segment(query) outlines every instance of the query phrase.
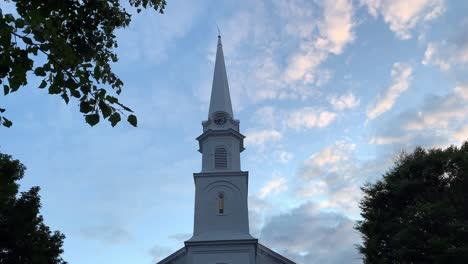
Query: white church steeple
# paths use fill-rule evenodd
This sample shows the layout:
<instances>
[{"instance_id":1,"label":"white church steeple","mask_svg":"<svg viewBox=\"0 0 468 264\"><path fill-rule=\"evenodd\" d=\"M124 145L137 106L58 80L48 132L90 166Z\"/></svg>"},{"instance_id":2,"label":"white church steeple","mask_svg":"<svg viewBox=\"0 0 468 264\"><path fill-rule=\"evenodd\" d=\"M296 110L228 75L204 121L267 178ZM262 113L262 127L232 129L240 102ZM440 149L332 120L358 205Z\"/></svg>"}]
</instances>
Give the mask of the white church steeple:
<instances>
[{"instance_id":1,"label":"white church steeple","mask_svg":"<svg viewBox=\"0 0 468 264\"><path fill-rule=\"evenodd\" d=\"M243 141L244 137L239 131L239 121L233 118L233 114L223 53L221 41L221 37L218 35L218 41L216 58L209 110L208 116L208 120L202 122L203 130L203 134L198 137L199 145L199 150L202 154L202 172L229 171L241 171L240 154L244 149Z\"/></svg>"},{"instance_id":2,"label":"white church steeple","mask_svg":"<svg viewBox=\"0 0 468 264\"><path fill-rule=\"evenodd\" d=\"M185 246L159 262L159 264L215 264L219 263L228 264L296 264L257 242L259 241L250 235L248 212L248 188L249 176L248 171L241 171L240 154L244 149L243 141L245 137L240 133L239 122L233 118L233 114L221 41L221 37L219 35L208 119L202 123L203 132L197 139L199 143L199 150L202 154L202 167L201 172L193 174L195 187L195 199L193 237L184 242Z\"/></svg>"},{"instance_id":3,"label":"white church steeple","mask_svg":"<svg viewBox=\"0 0 468 264\"><path fill-rule=\"evenodd\" d=\"M208 120L202 122L203 132L197 139L199 143L199 150L202 154L202 167L201 172L194 175L196 189L195 206L194 235L190 241L201 241L225 239L229 240L242 239L253 239L249 233L247 197L248 173L241 170L240 154L244 149L244 137L239 131L239 121L234 119L230 97L227 77L220 35L218 41Z\"/></svg>"},{"instance_id":4,"label":"white church steeple","mask_svg":"<svg viewBox=\"0 0 468 264\"><path fill-rule=\"evenodd\" d=\"M230 117L233 117L232 105L231 102L228 82L223 52L221 40L221 36L219 34L218 39L216 58L214 74L212 87L210 104L209 111L209 119L215 112L224 112L230 115Z\"/></svg>"}]
</instances>

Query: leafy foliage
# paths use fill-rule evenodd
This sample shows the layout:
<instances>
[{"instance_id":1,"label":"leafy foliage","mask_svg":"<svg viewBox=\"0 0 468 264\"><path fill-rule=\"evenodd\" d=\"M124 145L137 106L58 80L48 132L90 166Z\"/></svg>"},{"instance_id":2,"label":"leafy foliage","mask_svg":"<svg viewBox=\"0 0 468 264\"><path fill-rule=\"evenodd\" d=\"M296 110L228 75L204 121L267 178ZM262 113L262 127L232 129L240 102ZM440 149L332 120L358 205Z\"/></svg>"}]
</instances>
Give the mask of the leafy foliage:
<instances>
[{"instance_id":1,"label":"leafy foliage","mask_svg":"<svg viewBox=\"0 0 468 264\"><path fill-rule=\"evenodd\" d=\"M468 263L468 141L459 148L453 146L443 150L439 149L424 150L418 147L412 154L403 154L392 169L384 175L383 179L373 184L369 184L362 188L365 194L360 204L363 220L358 222L356 228L361 232L364 242L359 248L364 258L364 263Z\"/></svg>"},{"instance_id":2,"label":"leafy foliage","mask_svg":"<svg viewBox=\"0 0 468 264\"><path fill-rule=\"evenodd\" d=\"M111 63L117 61L118 57L112 50L118 46L114 33L115 29L128 26L131 20L131 16L122 6L119 0L96 1L92 0L12 0L16 5L17 16L10 14L5 14L0 8L0 84L3 88L4 95L10 94L28 83L27 76L29 72L42 79L38 88L47 89L49 94L58 94L68 104L71 98L76 98L80 103L80 111L84 114L86 122L92 126L98 123L101 116L110 121L113 127L121 120L120 114L132 113L131 109L119 102L117 97L122 91L123 83L111 70ZM166 5L166 0L129 0L130 6L136 7L138 14L144 8L151 8L162 13ZM0 124L9 128L12 124L4 115L5 109L0 108ZM137 126L136 117L130 115L127 121L134 126Z\"/></svg>"},{"instance_id":3,"label":"leafy foliage","mask_svg":"<svg viewBox=\"0 0 468 264\"><path fill-rule=\"evenodd\" d=\"M41 206L39 192L39 187L32 187L29 191L23 192L17 197L19 186L17 182L23 177L26 168L17 160L13 160L11 156L0 153L0 259L0 263L10 264L17 263L58 264L63 264L67 263L59 256L63 251L62 247L65 236L58 231L51 232L48 226L43 223L43 217L38 213Z\"/></svg>"}]
</instances>

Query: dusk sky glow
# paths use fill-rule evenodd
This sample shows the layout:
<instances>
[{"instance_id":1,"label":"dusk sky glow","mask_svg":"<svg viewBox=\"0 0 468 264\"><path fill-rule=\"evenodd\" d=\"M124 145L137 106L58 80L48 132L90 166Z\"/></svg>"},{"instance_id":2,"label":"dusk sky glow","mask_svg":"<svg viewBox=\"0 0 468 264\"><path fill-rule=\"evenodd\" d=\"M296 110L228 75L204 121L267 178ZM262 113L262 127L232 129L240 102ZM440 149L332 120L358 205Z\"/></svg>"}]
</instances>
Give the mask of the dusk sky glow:
<instances>
[{"instance_id":1,"label":"dusk sky glow","mask_svg":"<svg viewBox=\"0 0 468 264\"><path fill-rule=\"evenodd\" d=\"M125 84L119 100L133 109L138 117L138 128L122 122L113 129L106 120L93 127L85 123L77 102L72 100L68 105L59 97L37 88L41 80L31 74L28 85L9 95L0 97L0 104L14 124L11 128L0 128L0 151L20 160L28 168L20 189L40 186L45 224L66 234L63 257L67 262L93 264L154 263L183 246L183 241L190 237L193 229L194 192L193 173L201 170L201 158L195 138L202 133L201 122L207 119L218 31L220 27L234 114L246 139L241 163L243 170L249 171L249 216L251 233L264 244L298 263L362 263L355 247L361 240L353 225L360 218L358 204L361 195L360 186L380 178L390 167L400 151L412 151L417 145L428 148L460 145L468 136L468 1L446 0L319 0L191 1L169 0L164 16L148 9L133 15L130 27L117 31L119 61L112 67ZM1 1L1 10L14 10L10 3Z\"/></svg>"}]
</instances>

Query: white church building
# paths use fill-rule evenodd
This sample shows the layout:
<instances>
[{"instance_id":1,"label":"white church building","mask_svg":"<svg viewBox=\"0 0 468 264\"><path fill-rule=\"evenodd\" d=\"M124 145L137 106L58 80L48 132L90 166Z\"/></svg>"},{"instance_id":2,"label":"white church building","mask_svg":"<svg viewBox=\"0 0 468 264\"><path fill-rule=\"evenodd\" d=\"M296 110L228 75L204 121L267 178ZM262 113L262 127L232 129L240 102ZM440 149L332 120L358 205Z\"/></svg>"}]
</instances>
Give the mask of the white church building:
<instances>
[{"instance_id":1,"label":"white church building","mask_svg":"<svg viewBox=\"0 0 468 264\"><path fill-rule=\"evenodd\" d=\"M294 262L282 256L259 243L257 239L251 236L249 230L248 207L248 172L241 170L240 154L244 149L243 143L245 136L240 133L238 120L234 119L221 41L222 37L218 36L217 50L208 119L202 122L203 132L197 139L199 143L199 150L202 154L202 172L193 174L195 186L195 204L193 236L185 242L185 246L157 263L160 264L293 264Z\"/></svg>"}]
</instances>

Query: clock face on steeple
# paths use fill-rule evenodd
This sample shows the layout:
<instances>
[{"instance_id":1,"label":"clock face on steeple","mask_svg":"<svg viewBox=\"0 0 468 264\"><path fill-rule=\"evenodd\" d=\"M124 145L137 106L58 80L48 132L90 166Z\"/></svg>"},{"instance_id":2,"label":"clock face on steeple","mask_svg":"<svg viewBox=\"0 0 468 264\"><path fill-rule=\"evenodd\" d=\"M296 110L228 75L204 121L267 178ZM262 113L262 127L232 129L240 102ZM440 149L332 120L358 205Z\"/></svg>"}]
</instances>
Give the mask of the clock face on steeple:
<instances>
[{"instance_id":1,"label":"clock face on steeple","mask_svg":"<svg viewBox=\"0 0 468 264\"><path fill-rule=\"evenodd\" d=\"M226 123L228 118L227 116L228 115L222 112L218 112L220 113L215 113L213 116L213 121L215 124L220 126L225 124Z\"/></svg>"}]
</instances>

